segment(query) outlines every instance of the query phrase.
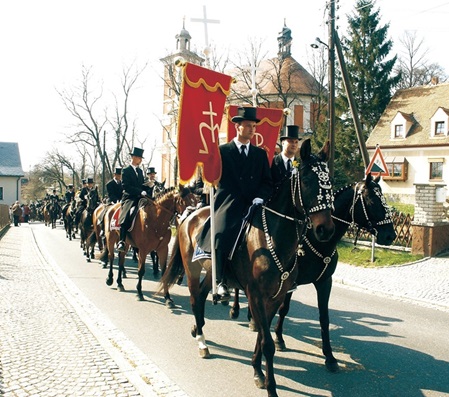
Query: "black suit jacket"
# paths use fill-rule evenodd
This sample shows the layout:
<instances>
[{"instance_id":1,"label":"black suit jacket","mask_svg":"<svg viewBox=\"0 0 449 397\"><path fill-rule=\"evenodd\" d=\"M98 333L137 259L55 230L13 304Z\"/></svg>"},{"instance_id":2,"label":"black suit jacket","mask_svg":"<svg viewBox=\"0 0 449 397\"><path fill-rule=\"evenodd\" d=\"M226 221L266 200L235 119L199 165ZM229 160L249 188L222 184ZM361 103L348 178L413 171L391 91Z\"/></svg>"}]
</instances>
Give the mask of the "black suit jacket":
<instances>
[{"instance_id":1,"label":"black suit jacket","mask_svg":"<svg viewBox=\"0 0 449 397\"><path fill-rule=\"evenodd\" d=\"M115 203L121 201L121 200L123 193L123 188L121 180L117 182L115 179L111 179L106 185L107 192L108 194L108 198L111 203Z\"/></svg>"},{"instance_id":2,"label":"black suit jacket","mask_svg":"<svg viewBox=\"0 0 449 397\"><path fill-rule=\"evenodd\" d=\"M274 186L278 186L285 178L290 176L290 174L287 170L281 154L279 154L274 157L271 167L272 178L273 180ZM292 161L295 161L295 158L293 158Z\"/></svg>"},{"instance_id":3,"label":"black suit jacket","mask_svg":"<svg viewBox=\"0 0 449 397\"><path fill-rule=\"evenodd\" d=\"M144 181L144 177L143 172L140 168L137 168L137 173L131 165L130 165L122 169L122 184L123 188L121 212L120 211L119 222L120 224L124 224L128 219L128 214L132 206L135 205L141 196L141 192L145 190L143 185Z\"/></svg>"},{"instance_id":4,"label":"black suit jacket","mask_svg":"<svg viewBox=\"0 0 449 397\"><path fill-rule=\"evenodd\" d=\"M245 215L254 198L258 197L266 200L271 197L273 190L272 176L266 151L254 145L250 145L247 157L242 157L235 143L233 141L219 146L222 164L222 174L218 184L214 202L215 220L215 247L220 249L227 253L231 250ZM210 229L207 221L198 240L199 246L210 253Z\"/></svg>"}]
</instances>

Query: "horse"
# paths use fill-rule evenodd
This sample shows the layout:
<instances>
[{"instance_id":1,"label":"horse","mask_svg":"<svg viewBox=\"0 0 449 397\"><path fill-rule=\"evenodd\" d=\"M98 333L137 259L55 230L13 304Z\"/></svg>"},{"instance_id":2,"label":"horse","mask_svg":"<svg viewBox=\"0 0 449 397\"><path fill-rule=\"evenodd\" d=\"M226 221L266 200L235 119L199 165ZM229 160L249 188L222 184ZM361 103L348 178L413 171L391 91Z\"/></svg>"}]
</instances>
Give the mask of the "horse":
<instances>
[{"instance_id":1,"label":"horse","mask_svg":"<svg viewBox=\"0 0 449 397\"><path fill-rule=\"evenodd\" d=\"M74 230L75 212L75 206L76 204L74 200L73 200L65 206L62 210L63 221L64 223L64 228L66 232L66 236L69 240L70 241L76 237L75 234Z\"/></svg>"},{"instance_id":2,"label":"horse","mask_svg":"<svg viewBox=\"0 0 449 397\"><path fill-rule=\"evenodd\" d=\"M86 196L87 204L81 215L81 218L79 224L80 242L80 246L83 252L86 257L87 262L91 262L94 257L94 250L96 241L95 236L93 224L93 214L95 210L99 204L99 200L98 187L96 186L88 192Z\"/></svg>"},{"instance_id":3,"label":"horse","mask_svg":"<svg viewBox=\"0 0 449 397\"><path fill-rule=\"evenodd\" d=\"M56 200L52 200L46 204L43 211L44 217L45 226L50 226L51 224L52 229L56 228L56 222L59 216L61 209L60 205L59 204Z\"/></svg>"},{"instance_id":4,"label":"horse","mask_svg":"<svg viewBox=\"0 0 449 397\"><path fill-rule=\"evenodd\" d=\"M317 154L311 154L310 138L302 143L300 150L301 165L287 178L282 181L267 204L253 207L253 214L244 238L244 242L237 247L232 257L230 266L226 268L226 277L229 287L240 287L244 290L259 330L252 360L254 372L254 380L257 387L266 389L269 397L277 397L273 363L275 347L270 331L270 325L287 292L292 286L298 271L295 260L307 227L311 227L318 240L325 241L330 239L334 231L334 225L331 217L332 201L332 187L327 166L329 155L329 140ZM195 318L191 333L198 343L200 357L209 358L210 354L203 331L204 324L205 302L212 285L211 259L192 260L196 244L196 239L210 213L210 207L203 207L189 215L179 226L171 258L163 275L157 293L164 292L166 306L173 309L174 305L168 290L179 281L179 277L185 272L190 295L191 308ZM262 354L265 358L266 376L262 369Z\"/></svg>"},{"instance_id":5,"label":"horse","mask_svg":"<svg viewBox=\"0 0 449 397\"><path fill-rule=\"evenodd\" d=\"M196 204L196 197L189 188L181 185L176 188L169 188L157 198L153 200L148 198L141 199L136 210L135 220L132 230L127 232L125 243L125 252L119 252L119 261L117 283L118 290L123 292L125 289L122 283L122 276L124 269L125 254L128 250L130 246L137 248L138 264L138 269L137 298L141 301L145 301L142 291L142 280L145 273L145 264L148 253L156 251L163 269L165 269L168 256L168 246L172 235L171 228L174 218L183 212L187 206ZM108 253L109 265L109 272L106 281L107 286L111 286L113 282L113 272L114 248L119 239L119 230L111 230L110 226L110 219L105 220L105 225L108 225L105 231L106 235L106 245ZM120 208L120 202L113 207L114 210Z\"/></svg>"},{"instance_id":6,"label":"horse","mask_svg":"<svg viewBox=\"0 0 449 397\"><path fill-rule=\"evenodd\" d=\"M338 362L333 354L330 342L329 329L329 301L332 284L332 276L336 269L338 258L337 244L350 227L356 228L358 233L359 229L364 229L374 235L378 244L387 246L392 244L396 236L390 210L383 195L379 184L380 176L374 179L369 173L365 180L346 186L335 193L334 198L335 211L332 216L335 224L335 232L331 239L325 243L318 241L312 233L308 232L304 240L305 255L298 257L298 275L296 281L298 285L314 284L317 294L322 343L322 351L325 357L325 366L331 373L339 370ZM274 330L276 336L275 340L276 350L285 352L286 346L283 336L283 324L288 313L293 292L289 292L286 296L284 301L279 310L279 318ZM230 313L231 318L238 318L238 290L236 292L234 303Z\"/></svg>"}]
</instances>

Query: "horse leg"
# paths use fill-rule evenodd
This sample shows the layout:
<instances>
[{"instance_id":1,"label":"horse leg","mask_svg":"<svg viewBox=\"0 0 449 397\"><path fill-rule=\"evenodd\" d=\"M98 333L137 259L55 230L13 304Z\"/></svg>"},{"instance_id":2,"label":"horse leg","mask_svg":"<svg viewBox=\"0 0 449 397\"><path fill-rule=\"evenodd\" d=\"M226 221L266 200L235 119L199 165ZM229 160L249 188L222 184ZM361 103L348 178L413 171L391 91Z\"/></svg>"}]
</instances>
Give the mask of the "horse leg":
<instances>
[{"instance_id":1,"label":"horse leg","mask_svg":"<svg viewBox=\"0 0 449 397\"><path fill-rule=\"evenodd\" d=\"M138 252L138 282L136 286L137 292L137 297L139 301L143 301L145 300L142 292L142 282L145 272L145 265L146 259L148 252L141 249L139 249Z\"/></svg>"},{"instance_id":2,"label":"horse leg","mask_svg":"<svg viewBox=\"0 0 449 397\"><path fill-rule=\"evenodd\" d=\"M274 305L270 305L271 308L266 307L266 304L261 297L254 299L254 297L249 297L250 308L255 322L259 329L254 353L252 359L252 363L254 371L254 379L256 387L266 389L269 397L278 397L276 390L276 383L274 375L274 365L273 365L275 350L275 346L274 341L271 335L270 328L271 321L277 311ZM262 353L265 358L266 375L265 376L262 370Z\"/></svg>"},{"instance_id":3,"label":"horse leg","mask_svg":"<svg viewBox=\"0 0 449 397\"><path fill-rule=\"evenodd\" d=\"M237 319L239 316L240 311L239 296L239 289L237 288L235 288L234 293L234 301L229 314L231 319Z\"/></svg>"},{"instance_id":4,"label":"horse leg","mask_svg":"<svg viewBox=\"0 0 449 397\"><path fill-rule=\"evenodd\" d=\"M156 276L159 274L159 259L158 255L156 251L151 251L150 253L153 265L153 275Z\"/></svg>"},{"instance_id":5,"label":"horse leg","mask_svg":"<svg viewBox=\"0 0 449 397\"><path fill-rule=\"evenodd\" d=\"M279 309L279 316L278 321L274 329L276 337L275 341L276 351L285 351L286 347L285 342L283 338L283 326L285 318L289 311L292 296L292 292L285 294L284 302L281 305Z\"/></svg>"},{"instance_id":6,"label":"horse leg","mask_svg":"<svg viewBox=\"0 0 449 397\"><path fill-rule=\"evenodd\" d=\"M114 252L114 242L110 234L110 237L106 238L107 242L107 248L108 254L107 259L109 263L109 268L108 275L106 280L106 284L110 287L113 283L113 272Z\"/></svg>"},{"instance_id":7,"label":"horse leg","mask_svg":"<svg viewBox=\"0 0 449 397\"><path fill-rule=\"evenodd\" d=\"M327 279L323 280L318 283L314 284L317 292L319 313L319 318L321 331L322 345L322 351L325 357L325 364L327 369L331 372L337 372L339 369L338 361L333 355L332 348L330 343L329 326L329 309L328 305L332 286L332 277L328 277Z\"/></svg>"},{"instance_id":8,"label":"horse leg","mask_svg":"<svg viewBox=\"0 0 449 397\"><path fill-rule=\"evenodd\" d=\"M202 358L210 358L210 354L203 331L203 328L205 324L205 303L211 287L211 278L209 274L199 283L200 277L190 278L189 282L190 300L191 306L195 319L195 325L192 327L191 334L197 341L199 350L199 356Z\"/></svg>"},{"instance_id":9,"label":"horse leg","mask_svg":"<svg viewBox=\"0 0 449 397\"><path fill-rule=\"evenodd\" d=\"M124 292L125 290L124 286L122 282L122 276L124 272L124 265L126 253L124 252L120 252L118 256L118 271L117 284L117 288L120 292Z\"/></svg>"}]
</instances>

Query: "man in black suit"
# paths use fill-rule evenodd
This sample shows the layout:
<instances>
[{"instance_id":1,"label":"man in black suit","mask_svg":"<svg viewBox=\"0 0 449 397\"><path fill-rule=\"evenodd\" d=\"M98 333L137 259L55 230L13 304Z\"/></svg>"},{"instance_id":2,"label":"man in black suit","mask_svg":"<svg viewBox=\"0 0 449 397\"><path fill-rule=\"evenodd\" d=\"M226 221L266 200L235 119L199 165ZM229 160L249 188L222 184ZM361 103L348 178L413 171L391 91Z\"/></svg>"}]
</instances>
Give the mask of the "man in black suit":
<instances>
[{"instance_id":1,"label":"man in black suit","mask_svg":"<svg viewBox=\"0 0 449 397\"><path fill-rule=\"evenodd\" d=\"M120 201L122 197L123 192L122 179L121 175L122 171L122 168L116 168L114 174L113 178L106 184L107 193L108 195L108 199L109 203L116 203Z\"/></svg>"},{"instance_id":2,"label":"man in black suit","mask_svg":"<svg viewBox=\"0 0 449 397\"><path fill-rule=\"evenodd\" d=\"M280 137L282 151L274 157L271 167L272 176L273 182L275 187L285 178L290 176L291 171L299 149L299 144L301 139L299 135L299 127L295 125L288 125L285 131Z\"/></svg>"},{"instance_id":3,"label":"man in black suit","mask_svg":"<svg viewBox=\"0 0 449 397\"><path fill-rule=\"evenodd\" d=\"M272 196L273 189L272 178L267 154L263 149L251 144L250 141L256 131L256 125L260 121L256 116L256 107L239 107L237 116L233 117L231 121L235 123L236 137L231 141L219 146L222 164L222 174L217 189L214 202L215 222L215 236L216 264L218 288L217 293L222 301L229 300L230 295L223 276L226 262L235 242L243 220L250 206L254 204L259 205ZM210 228L206 225L198 240L198 245L205 251L210 252Z\"/></svg>"},{"instance_id":4,"label":"man in black suit","mask_svg":"<svg viewBox=\"0 0 449 397\"><path fill-rule=\"evenodd\" d=\"M126 167L122 170L122 178L123 192L121 202L121 209L119 218L120 228L120 240L117 246L117 250L121 252L125 252L125 244L126 234L131 224L131 220L130 211L133 206L137 205L138 200L142 197L148 196L143 184L144 182L144 177L143 172L139 166L142 162L144 149L134 147L133 151L131 154L131 164Z\"/></svg>"}]
</instances>

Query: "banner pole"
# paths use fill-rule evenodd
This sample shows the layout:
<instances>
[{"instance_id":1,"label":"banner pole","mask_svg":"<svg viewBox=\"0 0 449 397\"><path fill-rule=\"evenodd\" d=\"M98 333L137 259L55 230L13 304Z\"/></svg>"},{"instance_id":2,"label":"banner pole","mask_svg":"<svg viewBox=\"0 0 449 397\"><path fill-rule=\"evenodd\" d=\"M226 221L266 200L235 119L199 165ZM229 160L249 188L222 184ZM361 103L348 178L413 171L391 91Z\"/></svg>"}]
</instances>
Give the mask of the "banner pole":
<instances>
[{"instance_id":1,"label":"banner pole","mask_svg":"<svg viewBox=\"0 0 449 397\"><path fill-rule=\"evenodd\" d=\"M214 297L217 293L217 289L216 276L217 273L216 268L216 263L215 240L215 227L214 204L214 196L215 190L213 184L209 193L210 203L210 212L211 234L211 249L212 271L212 293Z\"/></svg>"}]
</instances>

